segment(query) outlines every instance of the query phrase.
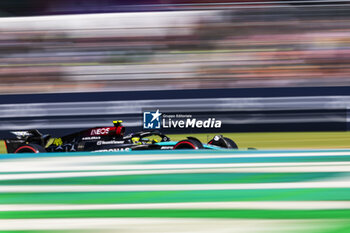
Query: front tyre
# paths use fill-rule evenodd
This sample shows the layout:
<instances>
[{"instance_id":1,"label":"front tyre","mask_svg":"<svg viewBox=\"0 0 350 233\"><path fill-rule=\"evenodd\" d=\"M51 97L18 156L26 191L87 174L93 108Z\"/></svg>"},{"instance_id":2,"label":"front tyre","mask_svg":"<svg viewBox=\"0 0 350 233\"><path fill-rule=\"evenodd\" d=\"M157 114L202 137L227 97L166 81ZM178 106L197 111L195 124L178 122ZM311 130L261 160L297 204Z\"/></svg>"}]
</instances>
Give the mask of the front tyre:
<instances>
[{"instance_id":1,"label":"front tyre","mask_svg":"<svg viewBox=\"0 0 350 233\"><path fill-rule=\"evenodd\" d=\"M42 146L35 144L22 144L24 145L20 145L14 152L15 153L39 153L46 152L46 151Z\"/></svg>"},{"instance_id":2,"label":"front tyre","mask_svg":"<svg viewBox=\"0 0 350 233\"><path fill-rule=\"evenodd\" d=\"M197 140L188 139L180 141L174 146L173 150L174 149L202 149L204 148L202 144Z\"/></svg>"},{"instance_id":3,"label":"front tyre","mask_svg":"<svg viewBox=\"0 0 350 233\"><path fill-rule=\"evenodd\" d=\"M231 139L226 137L224 137L225 141L230 145L231 149L238 149L238 147L236 143Z\"/></svg>"},{"instance_id":4,"label":"front tyre","mask_svg":"<svg viewBox=\"0 0 350 233\"><path fill-rule=\"evenodd\" d=\"M224 148L231 149L238 149L238 147L236 143L231 139L226 137L219 136L215 136L213 139L208 142L208 144L214 145L217 146Z\"/></svg>"}]
</instances>

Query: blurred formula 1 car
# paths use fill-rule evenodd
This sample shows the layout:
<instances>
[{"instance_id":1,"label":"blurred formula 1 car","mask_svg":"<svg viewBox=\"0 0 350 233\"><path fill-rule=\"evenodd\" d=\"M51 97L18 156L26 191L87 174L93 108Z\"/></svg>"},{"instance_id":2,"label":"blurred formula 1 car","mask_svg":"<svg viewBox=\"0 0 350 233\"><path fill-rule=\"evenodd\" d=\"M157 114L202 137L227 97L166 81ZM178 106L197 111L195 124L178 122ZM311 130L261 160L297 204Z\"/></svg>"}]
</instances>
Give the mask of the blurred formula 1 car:
<instances>
[{"instance_id":1,"label":"blurred formula 1 car","mask_svg":"<svg viewBox=\"0 0 350 233\"><path fill-rule=\"evenodd\" d=\"M42 135L38 130L18 131L12 131L16 138L4 140L8 153L30 153L53 152L63 152L86 151L98 152L142 150L163 150L186 149L238 149L236 143L230 139L219 135L216 136L206 144L202 144L198 139L192 137L179 141L171 141L169 137L158 131L142 131L124 136L125 127L121 125L122 121L113 121L114 125L113 127L97 127L88 129L51 140L50 135Z\"/></svg>"}]
</instances>

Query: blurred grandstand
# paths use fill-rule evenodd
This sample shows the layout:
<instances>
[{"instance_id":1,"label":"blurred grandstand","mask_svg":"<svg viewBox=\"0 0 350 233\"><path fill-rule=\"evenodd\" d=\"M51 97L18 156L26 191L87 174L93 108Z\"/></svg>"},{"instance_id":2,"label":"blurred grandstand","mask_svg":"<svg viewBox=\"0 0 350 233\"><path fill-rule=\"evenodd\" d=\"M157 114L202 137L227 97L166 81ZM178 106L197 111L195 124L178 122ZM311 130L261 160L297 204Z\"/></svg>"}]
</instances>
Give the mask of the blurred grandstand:
<instances>
[{"instance_id":1,"label":"blurred grandstand","mask_svg":"<svg viewBox=\"0 0 350 233\"><path fill-rule=\"evenodd\" d=\"M63 1L57 6L58 0L43 8L32 9L35 15L66 13L61 15L0 18L0 93L30 93L143 90L226 88L325 86L350 86L350 9L345 1L312 1L301 4L297 1L223 1L219 4L212 1L175 1L147 2L143 4L118 4L119 11L130 11L125 13L99 13L118 10L103 2L93 7L96 3L90 2L91 9L99 10L98 14L67 15L67 13L90 13L87 7L79 8L71 2ZM1 9L10 9L11 3L5 1ZM27 11L19 11L19 15L27 15ZM157 12L146 12L154 9Z\"/></svg>"}]
</instances>

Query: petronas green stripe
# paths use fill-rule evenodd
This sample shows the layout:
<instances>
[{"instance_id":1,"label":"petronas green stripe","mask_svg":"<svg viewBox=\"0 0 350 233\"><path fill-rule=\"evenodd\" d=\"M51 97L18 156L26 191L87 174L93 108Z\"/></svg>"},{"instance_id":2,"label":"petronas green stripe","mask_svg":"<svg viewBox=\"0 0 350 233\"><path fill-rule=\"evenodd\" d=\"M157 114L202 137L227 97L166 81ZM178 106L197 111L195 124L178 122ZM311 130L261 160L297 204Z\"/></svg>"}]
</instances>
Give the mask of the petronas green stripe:
<instances>
[{"instance_id":1,"label":"petronas green stripe","mask_svg":"<svg viewBox=\"0 0 350 233\"><path fill-rule=\"evenodd\" d=\"M346 175L350 173L328 173L313 173L209 173L197 174L193 173L185 174L168 174L146 175L132 175L110 176L73 177L63 178L28 179L12 180L0 180L0 185L50 185L54 184L57 185L98 185L119 184L123 185L130 184L212 184L216 183L220 184L227 183L262 183L285 182L295 182L312 181L316 179L329 178Z\"/></svg>"},{"instance_id":2,"label":"petronas green stripe","mask_svg":"<svg viewBox=\"0 0 350 233\"><path fill-rule=\"evenodd\" d=\"M0 212L0 219L14 219L57 218L101 218L124 217L138 217L167 218L231 218L254 219L349 219L350 222L350 209L338 210L217 210L213 209L203 210L145 210L143 209L135 210L85 210L63 211L16 211Z\"/></svg>"},{"instance_id":3,"label":"petronas green stripe","mask_svg":"<svg viewBox=\"0 0 350 233\"><path fill-rule=\"evenodd\" d=\"M315 188L313 189L299 189L247 190L209 190L205 191L201 190L197 191L157 191L117 192L87 192L65 193L0 193L0 204L84 204L139 203L165 203L188 202L200 202L223 201L302 201L343 200L350 200L350 188Z\"/></svg>"}]
</instances>

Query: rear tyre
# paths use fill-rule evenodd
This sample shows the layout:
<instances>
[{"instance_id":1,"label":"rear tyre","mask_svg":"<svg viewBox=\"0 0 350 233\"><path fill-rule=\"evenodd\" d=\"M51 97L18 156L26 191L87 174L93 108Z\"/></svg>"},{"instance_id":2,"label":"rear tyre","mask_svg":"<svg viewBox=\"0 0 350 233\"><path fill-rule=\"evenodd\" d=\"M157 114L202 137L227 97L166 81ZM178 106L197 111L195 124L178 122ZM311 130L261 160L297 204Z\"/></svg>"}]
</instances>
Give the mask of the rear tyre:
<instances>
[{"instance_id":1,"label":"rear tyre","mask_svg":"<svg viewBox=\"0 0 350 233\"><path fill-rule=\"evenodd\" d=\"M42 146L35 144L25 144L20 146L15 150L14 154L15 153L39 153L46 152L46 151Z\"/></svg>"},{"instance_id":2,"label":"rear tyre","mask_svg":"<svg viewBox=\"0 0 350 233\"><path fill-rule=\"evenodd\" d=\"M200 144L200 141L189 139L185 139L187 140L183 140L179 142L175 145L173 149L202 149L204 148L202 144L201 142Z\"/></svg>"}]
</instances>

